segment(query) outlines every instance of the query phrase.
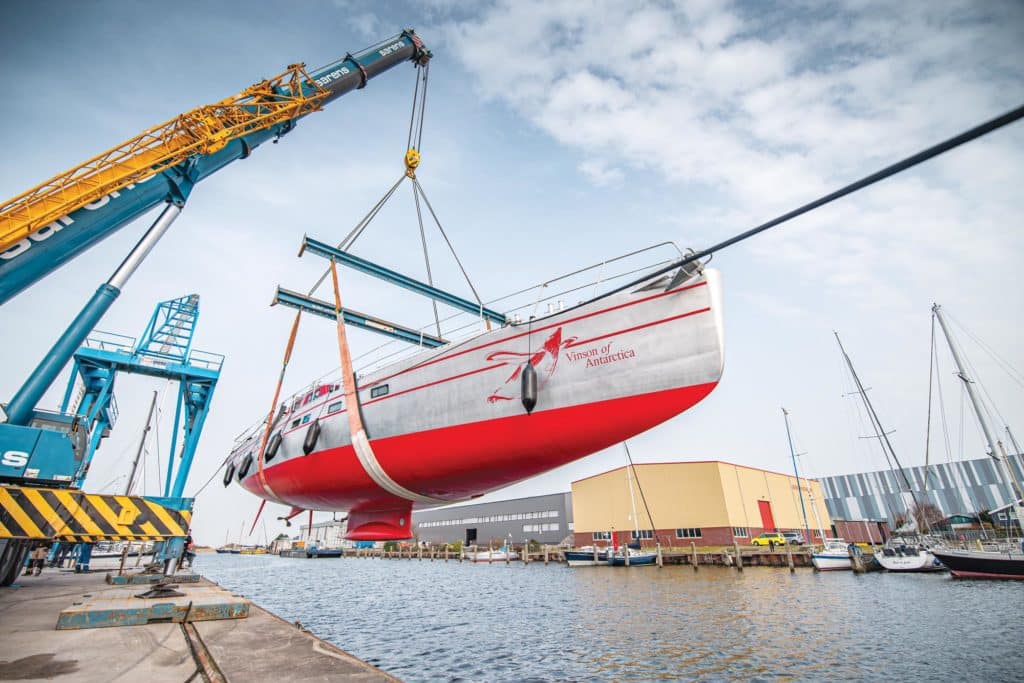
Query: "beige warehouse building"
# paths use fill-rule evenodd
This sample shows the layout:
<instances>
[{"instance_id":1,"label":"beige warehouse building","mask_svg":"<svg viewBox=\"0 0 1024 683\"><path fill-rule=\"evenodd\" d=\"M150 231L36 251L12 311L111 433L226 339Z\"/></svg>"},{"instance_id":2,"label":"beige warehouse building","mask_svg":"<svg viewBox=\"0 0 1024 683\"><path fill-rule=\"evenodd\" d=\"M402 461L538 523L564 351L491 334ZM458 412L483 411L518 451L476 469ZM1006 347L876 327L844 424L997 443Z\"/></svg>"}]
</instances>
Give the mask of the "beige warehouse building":
<instances>
[{"instance_id":1,"label":"beige warehouse building","mask_svg":"<svg viewBox=\"0 0 1024 683\"><path fill-rule=\"evenodd\" d=\"M633 470L626 466L571 483L575 546L610 544L614 532L619 542L638 537L644 545L687 546L692 542L706 546L745 544L764 531L804 531L804 519L795 476L719 461L636 464ZM800 479L811 543L819 538L818 525L831 537L831 525L820 484L816 480ZM644 499L653 521L648 519Z\"/></svg>"}]
</instances>

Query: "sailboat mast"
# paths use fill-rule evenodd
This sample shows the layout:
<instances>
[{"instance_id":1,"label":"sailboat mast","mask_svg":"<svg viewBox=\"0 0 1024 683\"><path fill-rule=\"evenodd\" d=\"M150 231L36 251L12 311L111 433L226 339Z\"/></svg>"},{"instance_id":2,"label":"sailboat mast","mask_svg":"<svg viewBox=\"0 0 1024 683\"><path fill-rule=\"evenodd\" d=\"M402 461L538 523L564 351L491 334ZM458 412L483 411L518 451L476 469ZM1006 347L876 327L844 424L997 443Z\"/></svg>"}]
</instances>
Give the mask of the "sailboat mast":
<instances>
[{"instance_id":1,"label":"sailboat mast","mask_svg":"<svg viewBox=\"0 0 1024 683\"><path fill-rule=\"evenodd\" d=\"M630 495L632 513L634 524L634 532L635 540L639 540L639 527L635 504L635 500L632 483L632 468L631 466L627 468L627 483Z\"/></svg>"},{"instance_id":2,"label":"sailboat mast","mask_svg":"<svg viewBox=\"0 0 1024 683\"><path fill-rule=\"evenodd\" d=\"M1020 458L1021 452L1020 447L1008 425L1005 425L1005 431L1006 431L1011 444L1012 444L1015 452Z\"/></svg>"},{"instance_id":3,"label":"sailboat mast","mask_svg":"<svg viewBox=\"0 0 1024 683\"><path fill-rule=\"evenodd\" d=\"M813 490L813 486L809 486L809 497L812 514L815 519L817 528L819 532L819 537L824 545L825 539L825 533L817 509ZM807 542L810 543L811 538L807 538Z\"/></svg>"},{"instance_id":4,"label":"sailboat mast","mask_svg":"<svg viewBox=\"0 0 1024 683\"><path fill-rule=\"evenodd\" d=\"M130 495L139 463L144 447L147 435L150 429L157 398L158 392L154 391L147 418L144 429L142 433L137 451L126 486L124 495Z\"/></svg>"},{"instance_id":5,"label":"sailboat mast","mask_svg":"<svg viewBox=\"0 0 1024 683\"><path fill-rule=\"evenodd\" d=\"M650 529L656 543L660 546L660 542L657 538L657 529L655 525L640 481L627 444L624 440L623 444L629 466L631 469L643 504L650 524ZM635 502L634 504L634 517L635 515ZM638 521L637 526L638 529Z\"/></svg>"},{"instance_id":6,"label":"sailboat mast","mask_svg":"<svg viewBox=\"0 0 1024 683\"><path fill-rule=\"evenodd\" d=\"M848 367L867 410L874 429L879 440L885 443L882 447L887 459L891 456L892 460L899 469L899 474L916 507L918 502L906 473L897 457L886 432L879 419L855 369L850 358L842 344L837 332L834 332L842 354ZM901 495L901 500L906 504Z\"/></svg>"},{"instance_id":7,"label":"sailboat mast","mask_svg":"<svg viewBox=\"0 0 1024 683\"><path fill-rule=\"evenodd\" d=\"M788 442L798 489L800 503L806 537L805 540L810 543L810 536L809 529L800 477L797 466L796 456L793 444L788 418L788 412L784 407L781 408L784 418Z\"/></svg>"},{"instance_id":8,"label":"sailboat mast","mask_svg":"<svg viewBox=\"0 0 1024 683\"><path fill-rule=\"evenodd\" d=\"M970 379L958 350L952 339L940 306L934 303L932 311L944 333L960 378L964 384L989 448L989 456L1004 468L1004 479L1010 494L1010 505L1016 504L1024 496L1002 448L1002 443L994 439L991 429L984 417L974 386L974 381ZM1003 453L1003 458L998 457Z\"/></svg>"}]
</instances>

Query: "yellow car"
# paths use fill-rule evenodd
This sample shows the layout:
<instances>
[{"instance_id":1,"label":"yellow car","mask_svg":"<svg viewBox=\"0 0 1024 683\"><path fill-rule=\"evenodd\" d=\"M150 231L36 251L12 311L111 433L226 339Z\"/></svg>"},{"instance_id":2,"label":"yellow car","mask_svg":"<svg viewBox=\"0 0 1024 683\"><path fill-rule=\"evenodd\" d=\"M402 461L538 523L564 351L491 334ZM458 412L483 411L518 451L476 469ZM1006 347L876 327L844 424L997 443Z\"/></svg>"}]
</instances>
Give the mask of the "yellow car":
<instances>
[{"instance_id":1,"label":"yellow car","mask_svg":"<svg viewBox=\"0 0 1024 683\"><path fill-rule=\"evenodd\" d=\"M751 541L751 545L756 546L768 546L773 543L777 546L785 547L787 542L781 533L771 532L766 532L760 534Z\"/></svg>"}]
</instances>

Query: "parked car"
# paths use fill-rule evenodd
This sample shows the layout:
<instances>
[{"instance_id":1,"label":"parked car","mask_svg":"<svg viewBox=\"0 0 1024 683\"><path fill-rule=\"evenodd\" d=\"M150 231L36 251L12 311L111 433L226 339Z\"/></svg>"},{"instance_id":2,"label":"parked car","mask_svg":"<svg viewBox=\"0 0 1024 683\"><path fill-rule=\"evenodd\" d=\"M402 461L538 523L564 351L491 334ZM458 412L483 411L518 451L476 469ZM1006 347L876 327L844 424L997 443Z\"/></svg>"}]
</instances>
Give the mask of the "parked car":
<instances>
[{"instance_id":1,"label":"parked car","mask_svg":"<svg viewBox=\"0 0 1024 683\"><path fill-rule=\"evenodd\" d=\"M804 545L806 541L802 533L798 532L783 532L782 535L786 540L787 544L798 545Z\"/></svg>"},{"instance_id":2,"label":"parked car","mask_svg":"<svg viewBox=\"0 0 1024 683\"><path fill-rule=\"evenodd\" d=\"M751 541L751 545L756 546L768 546L772 543L783 547L787 542L782 534L775 532L765 532L760 534Z\"/></svg>"}]
</instances>

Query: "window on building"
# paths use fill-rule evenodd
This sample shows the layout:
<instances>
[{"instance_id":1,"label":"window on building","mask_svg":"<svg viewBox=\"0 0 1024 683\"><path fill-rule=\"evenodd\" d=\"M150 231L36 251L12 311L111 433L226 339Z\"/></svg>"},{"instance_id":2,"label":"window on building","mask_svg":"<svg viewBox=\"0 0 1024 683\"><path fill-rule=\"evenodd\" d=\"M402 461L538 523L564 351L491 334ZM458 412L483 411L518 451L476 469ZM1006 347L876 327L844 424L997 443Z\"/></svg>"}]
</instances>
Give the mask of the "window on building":
<instances>
[{"instance_id":1,"label":"window on building","mask_svg":"<svg viewBox=\"0 0 1024 683\"><path fill-rule=\"evenodd\" d=\"M302 419L302 424L305 424L309 422L311 418L311 416L307 414Z\"/></svg>"},{"instance_id":2,"label":"window on building","mask_svg":"<svg viewBox=\"0 0 1024 683\"><path fill-rule=\"evenodd\" d=\"M739 538L744 538L749 537L749 530L745 527L733 527L733 536Z\"/></svg>"},{"instance_id":3,"label":"window on building","mask_svg":"<svg viewBox=\"0 0 1024 683\"><path fill-rule=\"evenodd\" d=\"M333 403L328 406L327 413L330 414L341 410L343 405L343 401L340 401Z\"/></svg>"},{"instance_id":4,"label":"window on building","mask_svg":"<svg viewBox=\"0 0 1024 683\"><path fill-rule=\"evenodd\" d=\"M653 539L653 530L642 530L638 531L631 531L631 537L633 540L642 539L648 540Z\"/></svg>"},{"instance_id":5,"label":"window on building","mask_svg":"<svg viewBox=\"0 0 1024 683\"><path fill-rule=\"evenodd\" d=\"M676 538L701 538L702 534L700 528L676 528Z\"/></svg>"},{"instance_id":6,"label":"window on building","mask_svg":"<svg viewBox=\"0 0 1024 683\"><path fill-rule=\"evenodd\" d=\"M295 427L299 426L301 423L301 418L295 418L297 419L293 420L290 426L294 428Z\"/></svg>"},{"instance_id":7,"label":"window on building","mask_svg":"<svg viewBox=\"0 0 1024 683\"><path fill-rule=\"evenodd\" d=\"M384 384L382 385L374 386L371 390L371 398L376 398L387 395L389 391L389 384Z\"/></svg>"},{"instance_id":8,"label":"window on building","mask_svg":"<svg viewBox=\"0 0 1024 683\"><path fill-rule=\"evenodd\" d=\"M596 541L601 540L611 540L611 531L597 531L592 533L592 539Z\"/></svg>"}]
</instances>

